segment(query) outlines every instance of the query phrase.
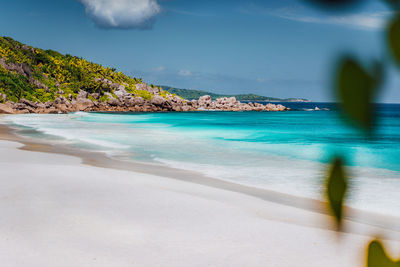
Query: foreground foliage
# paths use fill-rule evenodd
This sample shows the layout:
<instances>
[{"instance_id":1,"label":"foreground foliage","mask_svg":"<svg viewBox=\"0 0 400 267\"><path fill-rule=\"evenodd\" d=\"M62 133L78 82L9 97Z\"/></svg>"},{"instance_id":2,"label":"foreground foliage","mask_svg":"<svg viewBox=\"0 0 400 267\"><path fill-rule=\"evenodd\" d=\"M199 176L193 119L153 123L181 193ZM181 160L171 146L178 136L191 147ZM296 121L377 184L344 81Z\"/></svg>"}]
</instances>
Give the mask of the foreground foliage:
<instances>
[{"instance_id":1,"label":"foreground foliage","mask_svg":"<svg viewBox=\"0 0 400 267\"><path fill-rule=\"evenodd\" d=\"M346 122L360 130L360 134L368 138L374 137L374 123L376 119L373 104L376 100L376 96L382 83L385 61L380 62L373 60L370 68L366 68L355 59L354 56L345 56L337 66L334 89L340 103L341 111ZM328 178L326 181L326 195L329 206L329 209L336 220L336 226L340 230L342 226L344 216L343 211L343 207L345 200L347 186L349 178L346 174L342 165L343 156L340 156L334 160L328 174ZM389 5L392 10L392 17L387 26L387 47L391 54L391 58L394 63L400 65L400 0L383 0ZM400 266L400 261L396 261L390 258L385 251L384 247L380 241L376 239L370 242L367 248L367 254L366 267L393 267ZM360 2L366 2L359 0L307 0L313 3L317 3L321 7L329 10L341 8L346 8Z\"/></svg>"}]
</instances>

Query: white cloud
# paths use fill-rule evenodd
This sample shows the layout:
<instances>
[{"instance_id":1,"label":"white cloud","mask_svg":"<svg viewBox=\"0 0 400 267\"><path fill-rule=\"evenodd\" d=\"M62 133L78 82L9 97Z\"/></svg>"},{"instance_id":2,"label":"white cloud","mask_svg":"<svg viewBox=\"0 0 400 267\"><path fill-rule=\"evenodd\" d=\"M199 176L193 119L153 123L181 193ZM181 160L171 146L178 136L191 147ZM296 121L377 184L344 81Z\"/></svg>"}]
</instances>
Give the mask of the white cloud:
<instances>
[{"instance_id":1,"label":"white cloud","mask_svg":"<svg viewBox=\"0 0 400 267\"><path fill-rule=\"evenodd\" d=\"M277 17L289 20L301 22L305 23L326 24L346 26L363 30L376 30L384 28L387 19L391 14L391 12L385 11L380 11L357 13L332 16L334 15L325 16L311 12L302 6L298 5L290 7L286 7L275 9L264 8L255 4L251 4L246 8L242 8L241 11L248 14L259 14Z\"/></svg>"},{"instance_id":2,"label":"white cloud","mask_svg":"<svg viewBox=\"0 0 400 267\"><path fill-rule=\"evenodd\" d=\"M303 22L308 23L328 24L341 25L359 28L367 30L371 30L380 29L385 25L385 20L389 14L386 12L380 12L366 13L354 14L342 16L334 16L322 17L310 16L302 15L292 11L282 10L270 14L272 15L286 19L290 20Z\"/></svg>"},{"instance_id":3,"label":"white cloud","mask_svg":"<svg viewBox=\"0 0 400 267\"><path fill-rule=\"evenodd\" d=\"M178 73L178 75L183 76L192 76L192 72L188 70L180 70Z\"/></svg>"},{"instance_id":4,"label":"white cloud","mask_svg":"<svg viewBox=\"0 0 400 267\"><path fill-rule=\"evenodd\" d=\"M99 27L106 28L140 29L148 29L152 27L155 17L161 12L161 8L156 0L77 0L85 6L86 13L88 14Z\"/></svg>"}]
</instances>

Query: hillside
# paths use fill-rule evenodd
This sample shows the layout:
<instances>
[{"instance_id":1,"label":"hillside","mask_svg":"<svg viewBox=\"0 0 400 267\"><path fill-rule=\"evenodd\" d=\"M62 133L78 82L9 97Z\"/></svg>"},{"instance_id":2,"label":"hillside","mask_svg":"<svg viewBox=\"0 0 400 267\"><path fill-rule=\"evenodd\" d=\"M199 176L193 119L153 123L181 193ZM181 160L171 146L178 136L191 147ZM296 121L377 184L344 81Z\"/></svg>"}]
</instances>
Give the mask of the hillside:
<instances>
[{"instance_id":1,"label":"hillside","mask_svg":"<svg viewBox=\"0 0 400 267\"><path fill-rule=\"evenodd\" d=\"M59 95L77 97L79 90L83 90L89 93L96 93L100 94L100 99L105 101L104 92L112 92L116 84L123 84L127 92L150 99L152 94L144 90L137 90L136 85L143 82L141 79L129 77L111 68L107 68L80 58L69 55L63 55L55 51L49 50L43 50L22 44L8 37L0 37L0 93L5 94L8 99L15 102L23 98L32 101L43 102L50 101L54 101Z\"/></svg>"},{"instance_id":2,"label":"hillside","mask_svg":"<svg viewBox=\"0 0 400 267\"><path fill-rule=\"evenodd\" d=\"M282 98L267 97L253 94L249 94L229 95L217 94L210 92L199 90L186 89L182 89L166 86L159 86L169 92L177 95L183 98L188 99L197 99L204 95L210 95L213 100L224 97L234 97L240 101L258 101L281 102L307 102L310 100L304 99L292 98L280 99Z\"/></svg>"},{"instance_id":3,"label":"hillside","mask_svg":"<svg viewBox=\"0 0 400 267\"><path fill-rule=\"evenodd\" d=\"M64 55L56 51L39 49L23 44L8 37L0 37L0 113L65 113L79 111L93 111L144 112L169 111L219 110L276 111L287 110L283 105L258 105L242 103L234 98L221 97L215 102L208 96L201 98L207 92L199 92L196 96L199 100L185 100L185 95L178 96L159 87L148 85L139 78L134 78L117 71L113 68L105 67L71 55ZM213 93L214 99L219 97Z\"/></svg>"}]
</instances>

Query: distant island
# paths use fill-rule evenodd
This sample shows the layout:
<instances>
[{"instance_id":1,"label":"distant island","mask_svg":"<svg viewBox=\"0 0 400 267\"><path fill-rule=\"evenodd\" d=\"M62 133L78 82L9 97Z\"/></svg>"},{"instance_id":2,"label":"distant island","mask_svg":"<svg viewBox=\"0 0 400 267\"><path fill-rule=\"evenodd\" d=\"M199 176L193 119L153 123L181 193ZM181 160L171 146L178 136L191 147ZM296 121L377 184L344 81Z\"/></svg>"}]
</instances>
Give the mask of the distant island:
<instances>
[{"instance_id":1,"label":"distant island","mask_svg":"<svg viewBox=\"0 0 400 267\"><path fill-rule=\"evenodd\" d=\"M288 109L282 105L251 103L244 103L239 100L262 101L295 101L295 99L285 99L269 98L253 95L224 96L201 91L178 89L170 87L160 87L144 83L142 79L128 76L114 68L106 67L69 54L64 55L56 51L37 48L21 43L9 37L0 37L0 113L64 113L82 111L150 112L167 111L193 111L210 110L233 111L283 111Z\"/></svg>"},{"instance_id":2,"label":"distant island","mask_svg":"<svg viewBox=\"0 0 400 267\"><path fill-rule=\"evenodd\" d=\"M220 98L227 97L235 97L239 101L258 101L279 102L311 102L310 100L302 98L278 98L262 96L254 94L248 94L228 95L218 94L201 90L185 89L176 88L168 86L163 85L159 85L162 89L186 99L192 100L193 99L197 99L202 96L206 95L210 95L213 100Z\"/></svg>"}]
</instances>

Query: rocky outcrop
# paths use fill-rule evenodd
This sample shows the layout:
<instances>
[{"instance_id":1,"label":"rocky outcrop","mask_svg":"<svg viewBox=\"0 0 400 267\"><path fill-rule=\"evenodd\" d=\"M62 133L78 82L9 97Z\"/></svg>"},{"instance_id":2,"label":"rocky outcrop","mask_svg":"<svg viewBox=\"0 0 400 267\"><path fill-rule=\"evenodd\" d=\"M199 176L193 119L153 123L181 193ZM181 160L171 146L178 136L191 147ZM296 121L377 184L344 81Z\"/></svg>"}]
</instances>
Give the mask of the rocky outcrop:
<instances>
[{"instance_id":1,"label":"rocky outcrop","mask_svg":"<svg viewBox=\"0 0 400 267\"><path fill-rule=\"evenodd\" d=\"M36 88L45 89L46 92L50 92L49 88L47 88L49 87L45 85L39 81L35 79L34 80L31 76L31 78L29 78L29 82L35 86Z\"/></svg>"},{"instance_id":2,"label":"rocky outcrop","mask_svg":"<svg viewBox=\"0 0 400 267\"><path fill-rule=\"evenodd\" d=\"M283 111L288 109L281 105L268 104L264 105L257 103L242 103L234 97L229 98L225 97L213 101L209 95L202 96L197 100L193 100L189 101L163 91L162 89L150 87L145 84L138 84L139 89L154 93L152 99L148 100L130 93L128 93L124 85L116 84L109 84L109 81L103 80L98 80L99 82L106 83L115 89L111 92L102 92L106 99L103 103L100 99L105 99L98 93L94 93L90 94L84 90L80 90L74 99L72 95L64 96L62 90L57 93L61 94L52 102L40 103L22 99L18 103L9 102L0 105L0 113L64 113L80 111L105 111L128 112L149 112L172 111L200 111L204 110L221 111ZM2 100L7 101L5 94Z\"/></svg>"},{"instance_id":3,"label":"rocky outcrop","mask_svg":"<svg viewBox=\"0 0 400 267\"><path fill-rule=\"evenodd\" d=\"M266 107L267 110L272 111L283 111L288 109L284 106L279 104L278 105L272 104L267 104Z\"/></svg>"},{"instance_id":4,"label":"rocky outcrop","mask_svg":"<svg viewBox=\"0 0 400 267\"><path fill-rule=\"evenodd\" d=\"M288 109L282 105L269 104L265 105L258 103L244 103L237 101L235 97L231 97L227 98L227 97L220 98L213 102L210 96L206 95L201 97L198 101L193 100L188 104L200 110L211 110L234 111L283 111Z\"/></svg>"},{"instance_id":5,"label":"rocky outcrop","mask_svg":"<svg viewBox=\"0 0 400 267\"><path fill-rule=\"evenodd\" d=\"M6 63L6 61L4 58L0 58L0 65L5 69L9 71L14 71L21 75L28 77L30 77L32 74L32 69L25 63L20 64L9 62L11 63Z\"/></svg>"},{"instance_id":6,"label":"rocky outcrop","mask_svg":"<svg viewBox=\"0 0 400 267\"><path fill-rule=\"evenodd\" d=\"M204 108L214 108L212 104L213 104L211 96L207 95L203 96L201 96L197 102L198 106Z\"/></svg>"},{"instance_id":7,"label":"rocky outcrop","mask_svg":"<svg viewBox=\"0 0 400 267\"><path fill-rule=\"evenodd\" d=\"M6 104L1 104L0 102L0 114L10 114L15 113L12 107L10 106L12 105Z\"/></svg>"},{"instance_id":8,"label":"rocky outcrop","mask_svg":"<svg viewBox=\"0 0 400 267\"><path fill-rule=\"evenodd\" d=\"M93 101L89 99L85 99L79 98L81 99L77 99L76 104L75 102L72 108L73 109L79 111L91 111L91 109L95 106Z\"/></svg>"},{"instance_id":9,"label":"rocky outcrop","mask_svg":"<svg viewBox=\"0 0 400 267\"><path fill-rule=\"evenodd\" d=\"M160 88L148 86L146 83L136 84L136 89L140 90L144 90L149 92L150 93L154 95L159 95L161 89Z\"/></svg>"},{"instance_id":10,"label":"rocky outcrop","mask_svg":"<svg viewBox=\"0 0 400 267\"><path fill-rule=\"evenodd\" d=\"M156 106L162 107L163 106L168 102L168 100L158 95L156 95L151 99L150 103Z\"/></svg>"},{"instance_id":11,"label":"rocky outcrop","mask_svg":"<svg viewBox=\"0 0 400 267\"><path fill-rule=\"evenodd\" d=\"M113 89L117 89L120 85L117 83L115 83L107 79L103 78L95 78L94 81L101 84L101 86L103 90L107 89L111 90Z\"/></svg>"}]
</instances>

